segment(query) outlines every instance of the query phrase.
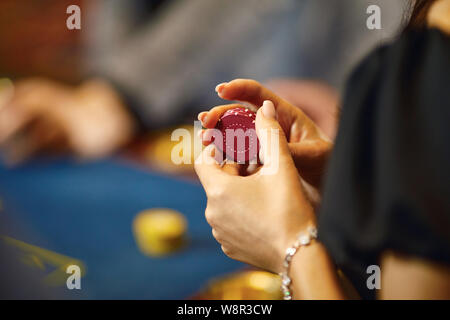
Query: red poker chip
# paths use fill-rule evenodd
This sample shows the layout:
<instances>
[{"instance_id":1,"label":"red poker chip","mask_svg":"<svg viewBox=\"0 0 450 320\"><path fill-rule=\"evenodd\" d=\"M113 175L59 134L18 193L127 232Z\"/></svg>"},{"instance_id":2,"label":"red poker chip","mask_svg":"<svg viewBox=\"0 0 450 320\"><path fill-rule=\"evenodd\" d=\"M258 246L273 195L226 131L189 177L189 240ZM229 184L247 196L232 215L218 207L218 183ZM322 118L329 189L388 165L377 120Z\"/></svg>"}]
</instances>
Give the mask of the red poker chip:
<instances>
[{"instance_id":1,"label":"red poker chip","mask_svg":"<svg viewBox=\"0 0 450 320\"><path fill-rule=\"evenodd\" d=\"M219 120L216 127L221 131L223 140L221 146L218 140L214 140L215 146L224 153L225 157L241 164L247 163L257 158L260 146L255 129L256 113L246 108L234 108L225 112Z\"/></svg>"}]
</instances>

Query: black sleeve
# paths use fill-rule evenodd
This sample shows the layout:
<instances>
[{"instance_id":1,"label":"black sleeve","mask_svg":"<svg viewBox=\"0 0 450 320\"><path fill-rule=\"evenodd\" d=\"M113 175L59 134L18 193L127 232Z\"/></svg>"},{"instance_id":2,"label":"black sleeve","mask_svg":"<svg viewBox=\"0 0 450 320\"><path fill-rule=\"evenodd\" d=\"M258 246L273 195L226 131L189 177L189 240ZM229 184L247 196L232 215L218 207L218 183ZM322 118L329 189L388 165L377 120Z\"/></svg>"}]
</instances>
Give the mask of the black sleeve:
<instances>
[{"instance_id":1,"label":"black sleeve","mask_svg":"<svg viewBox=\"0 0 450 320\"><path fill-rule=\"evenodd\" d=\"M443 263L450 264L450 38L436 29L403 34L394 44L380 48L363 61L351 77L347 87L335 148L329 165L322 206L319 219L320 237L338 263L361 275L368 265L377 263L380 253L387 249Z\"/></svg>"}]
</instances>

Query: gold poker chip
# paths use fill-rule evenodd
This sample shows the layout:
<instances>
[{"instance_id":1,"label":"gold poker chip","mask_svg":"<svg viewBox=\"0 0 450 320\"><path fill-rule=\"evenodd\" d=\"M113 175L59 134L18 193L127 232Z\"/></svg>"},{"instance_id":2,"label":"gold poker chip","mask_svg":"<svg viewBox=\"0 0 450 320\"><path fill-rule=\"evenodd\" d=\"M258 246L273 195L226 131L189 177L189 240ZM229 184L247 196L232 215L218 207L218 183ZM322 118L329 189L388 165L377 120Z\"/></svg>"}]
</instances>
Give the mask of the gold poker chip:
<instances>
[{"instance_id":1,"label":"gold poker chip","mask_svg":"<svg viewBox=\"0 0 450 320\"><path fill-rule=\"evenodd\" d=\"M241 271L222 277L212 280L209 284L196 298L200 299L227 300L282 300L281 285L281 280L279 276L265 271L255 270L248 270L246 271Z\"/></svg>"},{"instance_id":2,"label":"gold poker chip","mask_svg":"<svg viewBox=\"0 0 450 320\"><path fill-rule=\"evenodd\" d=\"M172 209L159 208L141 211L135 218L133 222L133 231L137 245L143 254L150 256L160 256L169 254L179 250L186 242L187 221L182 214Z\"/></svg>"}]
</instances>

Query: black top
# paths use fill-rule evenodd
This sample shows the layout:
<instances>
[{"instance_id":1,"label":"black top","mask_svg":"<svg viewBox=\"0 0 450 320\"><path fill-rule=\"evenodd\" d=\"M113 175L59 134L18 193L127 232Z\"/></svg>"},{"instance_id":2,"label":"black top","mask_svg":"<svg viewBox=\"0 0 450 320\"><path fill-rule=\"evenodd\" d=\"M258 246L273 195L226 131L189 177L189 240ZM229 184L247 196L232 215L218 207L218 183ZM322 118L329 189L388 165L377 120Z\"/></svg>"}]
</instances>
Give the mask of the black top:
<instances>
[{"instance_id":1,"label":"black top","mask_svg":"<svg viewBox=\"0 0 450 320\"><path fill-rule=\"evenodd\" d=\"M337 264L352 282L363 298L375 298L375 291L367 289L366 282L369 275L365 272L369 265L379 264L380 255L385 249L450 265L450 38L436 29L405 33L393 44L379 48L365 59L352 75L347 88L336 143L328 170L319 222L319 235Z\"/></svg>"}]
</instances>

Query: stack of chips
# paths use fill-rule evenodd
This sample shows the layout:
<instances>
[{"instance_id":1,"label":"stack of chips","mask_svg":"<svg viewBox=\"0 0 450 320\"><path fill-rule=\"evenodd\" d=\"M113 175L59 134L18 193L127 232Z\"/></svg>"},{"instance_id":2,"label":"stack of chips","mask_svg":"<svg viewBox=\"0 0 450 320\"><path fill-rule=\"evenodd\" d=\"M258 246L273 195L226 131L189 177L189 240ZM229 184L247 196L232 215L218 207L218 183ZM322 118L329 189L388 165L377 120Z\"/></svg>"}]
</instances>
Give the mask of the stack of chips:
<instances>
[{"instance_id":1,"label":"stack of chips","mask_svg":"<svg viewBox=\"0 0 450 320\"><path fill-rule=\"evenodd\" d=\"M150 256L160 256L172 253L180 249L186 242L186 238L187 224L186 220L182 214L174 210L168 209L149 209L139 213L134 220L133 225L133 231L138 246L143 254Z\"/></svg>"},{"instance_id":2,"label":"stack of chips","mask_svg":"<svg viewBox=\"0 0 450 320\"><path fill-rule=\"evenodd\" d=\"M247 270L234 273L214 280L200 293L194 297L195 299L218 300L281 300L282 296L280 288L281 284L281 280L278 275L264 271L254 270Z\"/></svg>"}]
</instances>

